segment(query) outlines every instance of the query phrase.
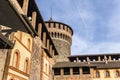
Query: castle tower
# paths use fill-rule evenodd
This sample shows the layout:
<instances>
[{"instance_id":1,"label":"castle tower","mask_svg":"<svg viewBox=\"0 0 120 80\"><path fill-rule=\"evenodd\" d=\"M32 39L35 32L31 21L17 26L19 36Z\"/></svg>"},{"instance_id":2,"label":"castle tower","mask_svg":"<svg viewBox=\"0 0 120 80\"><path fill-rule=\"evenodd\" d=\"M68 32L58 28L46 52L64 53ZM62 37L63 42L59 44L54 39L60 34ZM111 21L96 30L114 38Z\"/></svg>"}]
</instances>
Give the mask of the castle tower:
<instances>
[{"instance_id":1,"label":"castle tower","mask_svg":"<svg viewBox=\"0 0 120 80\"><path fill-rule=\"evenodd\" d=\"M58 52L58 56L56 58L57 63L58 62L69 61L68 58L69 57L71 53L71 49L72 39L73 31L71 27L70 26L60 22L53 21L51 17L50 20L45 22L47 28L51 37Z\"/></svg>"}]
</instances>

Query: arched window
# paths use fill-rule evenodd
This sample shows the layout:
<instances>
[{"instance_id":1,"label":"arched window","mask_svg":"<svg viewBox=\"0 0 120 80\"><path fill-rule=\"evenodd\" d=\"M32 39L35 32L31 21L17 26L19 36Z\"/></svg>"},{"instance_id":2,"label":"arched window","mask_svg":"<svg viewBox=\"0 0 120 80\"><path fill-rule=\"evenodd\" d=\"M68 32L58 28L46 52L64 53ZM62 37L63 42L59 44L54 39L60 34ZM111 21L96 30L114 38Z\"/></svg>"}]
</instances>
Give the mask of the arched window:
<instances>
[{"instance_id":1,"label":"arched window","mask_svg":"<svg viewBox=\"0 0 120 80\"><path fill-rule=\"evenodd\" d=\"M53 37L53 31L51 34L51 37Z\"/></svg>"},{"instance_id":2,"label":"arched window","mask_svg":"<svg viewBox=\"0 0 120 80\"><path fill-rule=\"evenodd\" d=\"M60 38L60 34L58 32L58 38Z\"/></svg>"},{"instance_id":3,"label":"arched window","mask_svg":"<svg viewBox=\"0 0 120 80\"><path fill-rule=\"evenodd\" d=\"M31 40L29 38L28 41L27 45L29 50L30 50L31 44Z\"/></svg>"},{"instance_id":4,"label":"arched window","mask_svg":"<svg viewBox=\"0 0 120 80\"><path fill-rule=\"evenodd\" d=\"M27 58L24 63L24 72L28 73L29 67L29 59Z\"/></svg>"},{"instance_id":5,"label":"arched window","mask_svg":"<svg viewBox=\"0 0 120 80\"><path fill-rule=\"evenodd\" d=\"M106 77L110 77L110 72L108 71L106 71L105 75Z\"/></svg>"},{"instance_id":6,"label":"arched window","mask_svg":"<svg viewBox=\"0 0 120 80\"><path fill-rule=\"evenodd\" d=\"M53 33L53 37L55 37L55 33Z\"/></svg>"},{"instance_id":7,"label":"arched window","mask_svg":"<svg viewBox=\"0 0 120 80\"><path fill-rule=\"evenodd\" d=\"M13 55L13 67L18 68L19 66L20 54L18 50L16 50Z\"/></svg>"},{"instance_id":8,"label":"arched window","mask_svg":"<svg viewBox=\"0 0 120 80\"><path fill-rule=\"evenodd\" d=\"M62 38L62 32L60 35L60 38Z\"/></svg>"},{"instance_id":9,"label":"arched window","mask_svg":"<svg viewBox=\"0 0 120 80\"><path fill-rule=\"evenodd\" d=\"M116 72L116 77L120 77L120 74L118 70Z\"/></svg>"},{"instance_id":10,"label":"arched window","mask_svg":"<svg viewBox=\"0 0 120 80\"><path fill-rule=\"evenodd\" d=\"M54 37L56 38L56 32Z\"/></svg>"},{"instance_id":11,"label":"arched window","mask_svg":"<svg viewBox=\"0 0 120 80\"><path fill-rule=\"evenodd\" d=\"M100 74L99 71L96 71L96 78L100 78Z\"/></svg>"}]
</instances>

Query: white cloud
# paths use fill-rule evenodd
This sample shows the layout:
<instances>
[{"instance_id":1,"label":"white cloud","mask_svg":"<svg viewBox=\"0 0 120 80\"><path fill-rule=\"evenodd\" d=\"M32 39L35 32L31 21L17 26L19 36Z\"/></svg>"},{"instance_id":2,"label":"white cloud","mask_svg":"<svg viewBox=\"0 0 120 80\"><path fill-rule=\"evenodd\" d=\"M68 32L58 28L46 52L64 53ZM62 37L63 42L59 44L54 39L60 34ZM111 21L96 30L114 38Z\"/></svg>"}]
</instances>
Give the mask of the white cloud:
<instances>
[{"instance_id":1,"label":"white cloud","mask_svg":"<svg viewBox=\"0 0 120 80\"><path fill-rule=\"evenodd\" d=\"M73 40L71 50L71 54L79 54L79 52L80 52L86 48L87 46L87 42L86 41L81 39L78 35L74 35L72 39L73 39L72 42Z\"/></svg>"},{"instance_id":2,"label":"white cloud","mask_svg":"<svg viewBox=\"0 0 120 80\"><path fill-rule=\"evenodd\" d=\"M105 42L94 44L88 43L90 42L83 42L82 40L80 44L77 44L76 42L77 47L75 49L75 46L72 47L74 47L72 55L77 55L90 54L102 54L115 53L120 53L120 43L114 42ZM81 47L79 46L81 43Z\"/></svg>"}]
</instances>

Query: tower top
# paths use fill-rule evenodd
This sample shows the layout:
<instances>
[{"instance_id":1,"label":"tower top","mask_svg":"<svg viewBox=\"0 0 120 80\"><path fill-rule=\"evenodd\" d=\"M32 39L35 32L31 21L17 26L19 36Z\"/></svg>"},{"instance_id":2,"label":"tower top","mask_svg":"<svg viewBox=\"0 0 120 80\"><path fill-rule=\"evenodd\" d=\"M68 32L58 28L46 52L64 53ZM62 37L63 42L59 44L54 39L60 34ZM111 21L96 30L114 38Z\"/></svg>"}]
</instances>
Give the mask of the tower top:
<instances>
[{"instance_id":1,"label":"tower top","mask_svg":"<svg viewBox=\"0 0 120 80\"><path fill-rule=\"evenodd\" d=\"M51 23L53 20L51 16L49 20Z\"/></svg>"},{"instance_id":2,"label":"tower top","mask_svg":"<svg viewBox=\"0 0 120 80\"><path fill-rule=\"evenodd\" d=\"M52 16L52 5L51 7L51 16L49 21L53 21Z\"/></svg>"}]
</instances>

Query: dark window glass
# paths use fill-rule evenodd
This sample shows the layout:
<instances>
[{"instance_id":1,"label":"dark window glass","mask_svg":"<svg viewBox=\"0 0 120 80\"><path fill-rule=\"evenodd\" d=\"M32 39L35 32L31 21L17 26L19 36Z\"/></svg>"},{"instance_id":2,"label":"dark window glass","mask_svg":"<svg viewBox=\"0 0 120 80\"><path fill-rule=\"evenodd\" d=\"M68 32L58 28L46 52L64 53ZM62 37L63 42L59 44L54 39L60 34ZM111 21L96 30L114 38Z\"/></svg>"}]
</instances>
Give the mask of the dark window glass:
<instances>
[{"instance_id":1,"label":"dark window glass","mask_svg":"<svg viewBox=\"0 0 120 80\"><path fill-rule=\"evenodd\" d=\"M74 68L73 69L73 74L76 75L80 74L79 70L79 66L78 68L76 67Z\"/></svg>"},{"instance_id":2,"label":"dark window glass","mask_svg":"<svg viewBox=\"0 0 120 80\"><path fill-rule=\"evenodd\" d=\"M54 71L54 75L60 75L60 68L55 68Z\"/></svg>"},{"instance_id":3,"label":"dark window glass","mask_svg":"<svg viewBox=\"0 0 120 80\"><path fill-rule=\"evenodd\" d=\"M70 75L70 68L64 68L64 75Z\"/></svg>"},{"instance_id":4,"label":"dark window glass","mask_svg":"<svg viewBox=\"0 0 120 80\"><path fill-rule=\"evenodd\" d=\"M90 74L90 68L88 67L83 67L82 69L82 73L85 74Z\"/></svg>"}]
</instances>

